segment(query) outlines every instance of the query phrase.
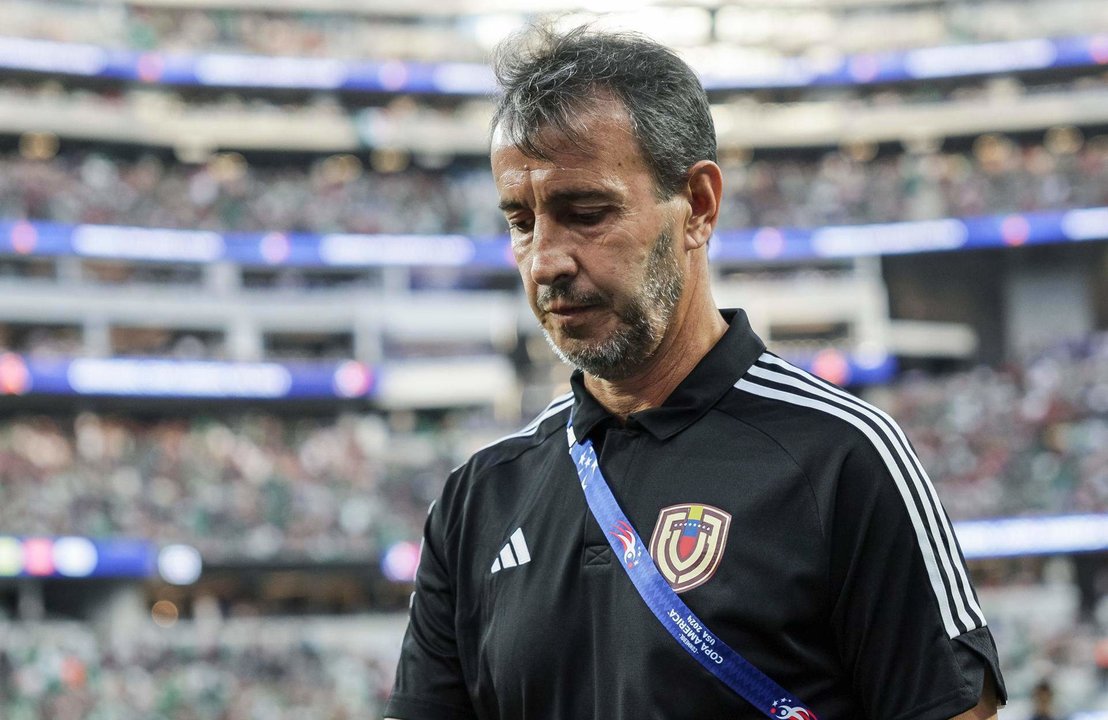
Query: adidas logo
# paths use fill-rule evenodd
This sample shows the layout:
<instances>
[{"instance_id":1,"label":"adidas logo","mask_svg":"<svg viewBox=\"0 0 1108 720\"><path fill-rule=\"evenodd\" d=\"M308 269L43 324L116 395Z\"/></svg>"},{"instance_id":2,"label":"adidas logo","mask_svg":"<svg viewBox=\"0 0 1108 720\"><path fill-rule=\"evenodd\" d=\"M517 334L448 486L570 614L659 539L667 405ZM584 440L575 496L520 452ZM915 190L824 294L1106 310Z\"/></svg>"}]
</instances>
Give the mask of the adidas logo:
<instances>
[{"instance_id":1,"label":"adidas logo","mask_svg":"<svg viewBox=\"0 0 1108 720\"><path fill-rule=\"evenodd\" d=\"M504 545L491 567L491 573L495 574L502 569L527 564L532 560L521 528L517 528L510 538L508 543Z\"/></svg>"}]
</instances>

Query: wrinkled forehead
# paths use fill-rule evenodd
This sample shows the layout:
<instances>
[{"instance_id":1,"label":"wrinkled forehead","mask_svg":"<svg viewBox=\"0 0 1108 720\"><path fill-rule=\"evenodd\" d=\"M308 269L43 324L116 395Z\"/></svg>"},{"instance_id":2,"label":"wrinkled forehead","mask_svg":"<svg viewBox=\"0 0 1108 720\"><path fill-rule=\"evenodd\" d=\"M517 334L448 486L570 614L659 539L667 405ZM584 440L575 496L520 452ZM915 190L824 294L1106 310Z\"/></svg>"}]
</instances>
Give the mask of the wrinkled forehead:
<instances>
[{"instance_id":1,"label":"wrinkled forehead","mask_svg":"<svg viewBox=\"0 0 1108 720\"><path fill-rule=\"evenodd\" d=\"M501 199L501 207L520 205L531 206L548 202L553 198L574 194L605 191L612 192L626 191L628 184L627 176L612 168L612 164L578 149L571 144L565 152L552 151L546 159L525 155L518 145L506 143L493 150L492 161L493 178Z\"/></svg>"},{"instance_id":2,"label":"wrinkled forehead","mask_svg":"<svg viewBox=\"0 0 1108 720\"><path fill-rule=\"evenodd\" d=\"M622 102L605 92L582 100L565 110L563 116L533 126L527 125L520 119L503 119L492 128L491 148L494 155L498 150L513 147L527 157L539 160L554 160L558 158L593 158L604 148L618 147L633 148L635 152L641 154L632 119Z\"/></svg>"}]
</instances>

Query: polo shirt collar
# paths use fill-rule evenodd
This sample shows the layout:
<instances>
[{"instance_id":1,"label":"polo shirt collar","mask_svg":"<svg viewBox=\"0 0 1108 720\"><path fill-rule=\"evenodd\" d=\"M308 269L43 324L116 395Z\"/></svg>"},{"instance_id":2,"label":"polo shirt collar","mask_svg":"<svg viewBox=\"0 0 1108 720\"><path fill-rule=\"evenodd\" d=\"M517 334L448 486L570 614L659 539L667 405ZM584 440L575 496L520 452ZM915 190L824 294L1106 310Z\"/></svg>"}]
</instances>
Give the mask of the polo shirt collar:
<instances>
[{"instance_id":1,"label":"polo shirt collar","mask_svg":"<svg viewBox=\"0 0 1108 720\"><path fill-rule=\"evenodd\" d=\"M728 330L660 406L630 414L627 425L639 425L658 438L665 439L683 430L704 415L749 369L765 349L765 345L753 331L743 310L719 310L729 326ZM577 437L587 437L602 426L619 423L585 388L583 372L576 370L570 379L575 399L573 421Z\"/></svg>"}]
</instances>

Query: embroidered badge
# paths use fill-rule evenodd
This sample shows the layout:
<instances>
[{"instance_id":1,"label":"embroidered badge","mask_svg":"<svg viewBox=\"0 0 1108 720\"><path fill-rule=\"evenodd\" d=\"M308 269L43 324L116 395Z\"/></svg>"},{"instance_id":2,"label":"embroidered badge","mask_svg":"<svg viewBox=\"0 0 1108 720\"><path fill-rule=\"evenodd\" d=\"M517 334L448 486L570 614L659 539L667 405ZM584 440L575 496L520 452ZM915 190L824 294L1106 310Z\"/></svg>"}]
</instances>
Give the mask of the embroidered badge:
<instances>
[{"instance_id":1,"label":"embroidered badge","mask_svg":"<svg viewBox=\"0 0 1108 720\"><path fill-rule=\"evenodd\" d=\"M731 514L709 505L689 504L679 504L661 509L650 543L650 552L659 570L675 592L680 593L707 582L715 574L724 553Z\"/></svg>"}]
</instances>

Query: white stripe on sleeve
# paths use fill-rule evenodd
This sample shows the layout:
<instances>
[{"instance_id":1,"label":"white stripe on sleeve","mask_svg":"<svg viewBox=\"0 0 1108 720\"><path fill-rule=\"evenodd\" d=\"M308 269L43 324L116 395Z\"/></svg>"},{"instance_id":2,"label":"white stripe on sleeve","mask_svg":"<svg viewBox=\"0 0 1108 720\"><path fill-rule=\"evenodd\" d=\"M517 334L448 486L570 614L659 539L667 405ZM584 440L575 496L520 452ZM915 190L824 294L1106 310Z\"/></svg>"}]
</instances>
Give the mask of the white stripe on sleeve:
<instances>
[{"instance_id":1,"label":"white stripe on sleeve","mask_svg":"<svg viewBox=\"0 0 1108 720\"><path fill-rule=\"evenodd\" d=\"M946 555L957 574L964 592L958 592L958 582L953 588L955 598L966 603L969 612L976 616L976 622L971 622L968 627L982 627L987 624L982 610L973 592L965 565L955 550L957 545L953 529L946 514L941 511L941 503L934 485L912 448L902 429L891 416L880 409L805 371L769 353L764 353L759 360L797 373L807 380L809 385L832 394L845 404L852 406L871 419L879 418L878 426L884 425L884 432L908 470L921 498L928 498L924 502L930 520L932 512L940 527L942 542L935 543L941 548L947 548Z\"/></svg>"},{"instance_id":2,"label":"white stripe on sleeve","mask_svg":"<svg viewBox=\"0 0 1108 720\"><path fill-rule=\"evenodd\" d=\"M984 626L983 614L974 606L980 620L971 616L966 606L966 598L958 587L953 566L965 573L961 560L947 550L940 537L944 534L945 515L936 512L925 498L934 495L933 488L929 494L920 485L929 486L930 482L916 474L914 465L903 456L911 450L890 438L885 429L880 433L854 413L861 413L881 426L874 415L860 402L848 404L825 389L783 373L778 373L755 366L749 371L750 375L806 391L823 399L817 399L766 386L743 379L736 383L735 388L756 395L822 411L846 421L861 431L870 441L884 461L907 509L923 558L929 581L936 598L946 631L951 638L962 634L963 630L954 619L955 613L967 629ZM899 455L912 476L911 481L922 499L926 520L921 515L908 485L909 481L893 457L894 450ZM940 551L938 558L930 541L933 536ZM947 578L952 582L949 596L947 590ZM968 600L974 605L971 591Z\"/></svg>"}]
</instances>

